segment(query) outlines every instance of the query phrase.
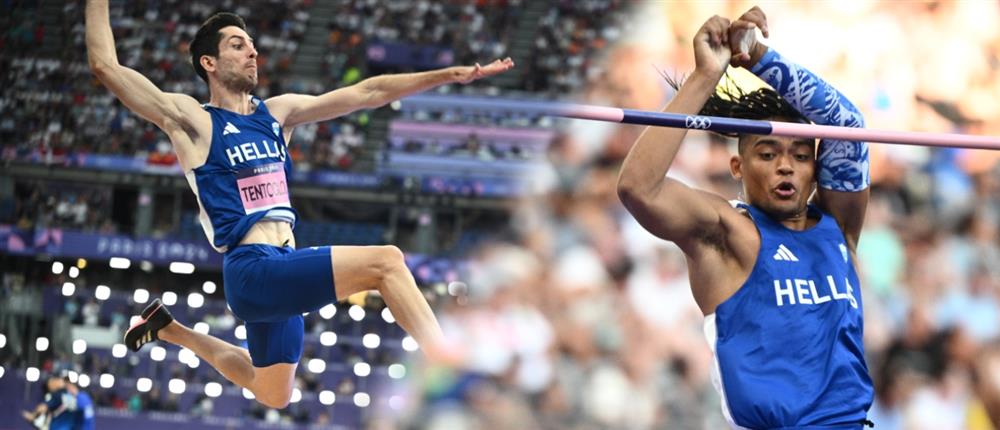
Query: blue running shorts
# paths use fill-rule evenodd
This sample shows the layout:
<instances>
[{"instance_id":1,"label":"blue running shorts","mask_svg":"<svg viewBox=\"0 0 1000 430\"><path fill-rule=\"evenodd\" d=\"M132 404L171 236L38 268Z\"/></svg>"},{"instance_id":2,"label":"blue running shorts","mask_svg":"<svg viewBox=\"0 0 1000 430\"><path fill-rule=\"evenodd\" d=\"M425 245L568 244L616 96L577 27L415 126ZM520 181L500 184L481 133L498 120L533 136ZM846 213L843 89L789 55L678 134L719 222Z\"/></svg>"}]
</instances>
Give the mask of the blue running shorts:
<instances>
[{"instance_id":1,"label":"blue running shorts","mask_svg":"<svg viewBox=\"0 0 1000 430\"><path fill-rule=\"evenodd\" d=\"M254 366L263 367L278 363L296 363L301 359L304 331L302 314L315 311L328 304L336 302L330 246L313 247L296 250L290 247L279 247L261 244L240 245L225 254L223 265L224 290L227 302L235 315L246 322L247 344Z\"/></svg>"}]
</instances>

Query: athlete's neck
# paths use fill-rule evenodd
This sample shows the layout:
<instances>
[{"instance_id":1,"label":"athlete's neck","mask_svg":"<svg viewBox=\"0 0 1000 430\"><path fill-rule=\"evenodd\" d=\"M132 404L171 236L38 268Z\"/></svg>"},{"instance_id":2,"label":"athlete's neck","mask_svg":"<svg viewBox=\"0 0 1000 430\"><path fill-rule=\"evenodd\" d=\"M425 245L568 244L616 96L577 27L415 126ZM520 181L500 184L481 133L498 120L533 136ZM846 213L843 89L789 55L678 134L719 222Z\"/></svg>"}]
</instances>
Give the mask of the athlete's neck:
<instances>
[{"instance_id":1,"label":"athlete's neck","mask_svg":"<svg viewBox=\"0 0 1000 430\"><path fill-rule=\"evenodd\" d=\"M791 216L780 218L776 218L779 223L791 230L802 231L815 225L818 221L818 217L809 216L810 212L807 207L800 212Z\"/></svg>"},{"instance_id":2,"label":"athlete's neck","mask_svg":"<svg viewBox=\"0 0 1000 430\"><path fill-rule=\"evenodd\" d=\"M801 231L805 230L814 226L819 222L821 215L816 212L810 211L808 206L804 207L801 211L790 215L786 213L777 213L773 211L766 210L763 206L747 202L747 203L755 208L759 211L763 212L772 220L779 223L790 230ZM750 216L747 212L745 215Z\"/></svg>"},{"instance_id":3,"label":"athlete's neck","mask_svg":"<svg viewBox=\"0 0 1000 430\"><path fill-rule=\"evenodd\" d=\"M240 91L234 91L214 82L210 87L210 96L209 105L244 115L252 114L256 107L251 103L249 93Z\"/></svg>"}]
</instances>

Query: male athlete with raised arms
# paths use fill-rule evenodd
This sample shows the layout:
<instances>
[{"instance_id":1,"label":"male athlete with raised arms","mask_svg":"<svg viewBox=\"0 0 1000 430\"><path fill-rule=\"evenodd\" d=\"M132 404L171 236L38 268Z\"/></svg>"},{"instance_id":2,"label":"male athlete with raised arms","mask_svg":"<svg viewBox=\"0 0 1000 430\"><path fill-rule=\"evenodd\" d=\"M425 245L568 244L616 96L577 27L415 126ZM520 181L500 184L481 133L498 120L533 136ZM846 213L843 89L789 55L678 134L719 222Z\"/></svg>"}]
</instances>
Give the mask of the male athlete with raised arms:
<instances>
[{"instance_id":1,"label":"male athlete with raised arms","mask_svg":"<svg viewBox=\"0 0 1000 430\"><path fill-rule=\"evenodd\" d=\"M651 233L678 244L687 256L692 292L705 317L705 334L716 358L712 378L722 397L723 414L735 428L858 429L869 423L866 416L873 399L873 390L864 355L861 293L854 256L869 196L868 149L863 142L819 141L784 137L739 134L738 154L730 160L731 175L741 182L746 202L730 202L715 194L693 188L665 176L685 136L686 129L648 127L637 140L623 163L618 184L619 197L632 215ZM863 127L862 114L836 90L810 72L789 61L752 37L758 27L766 38L769 30L764 13L756 6L734 22L718 16L708 19L693 38L696 67L664 111L692 115L711 115ZM716 96L717 87L728 65L746 67L774 88L736 94L729 99Z\"/></svg>"},{"instance_id":2,"label":"male athlete with raised arms","mask_svg":"<svg viewBox=\"0 0 1000 430\"><path fill-rule=\"evenodd\" d=\"M292 228L298 216L290 205L287 178L292 162L286 151L295 126L326 120L360 109L379 107L404 96L448 83L466 83L506 71L514 66L510 58L483 66L454 67L419 73L379 76L320 95L283 94L263 101L250 95L257 83L257 52L240 16L220 12L203 23L190 46L193 67L210 88L210 100L205 105L184 94L164 93L141 74L118 63L110 24L107 0L88 0L86 8L86 42L91 70L131 111L156 124L169 138L201 208L200 219L209 241L220 252L225 252L223 274L226 298L234 314L246 322L248 351L178 324L158 299L142 312L142 320L125 334L125 344L134 351L152 340L164 340L190 349L234 383L250 390L259 402L270 407L284 408L291 398L295 370L303 349L303 314L362 291L378 290L401 326L415 338L432 361L446 356L441 329L407 268L399 248L391 246L362 247L332 246L296 250Z\"/></svg>"}]
</instances>

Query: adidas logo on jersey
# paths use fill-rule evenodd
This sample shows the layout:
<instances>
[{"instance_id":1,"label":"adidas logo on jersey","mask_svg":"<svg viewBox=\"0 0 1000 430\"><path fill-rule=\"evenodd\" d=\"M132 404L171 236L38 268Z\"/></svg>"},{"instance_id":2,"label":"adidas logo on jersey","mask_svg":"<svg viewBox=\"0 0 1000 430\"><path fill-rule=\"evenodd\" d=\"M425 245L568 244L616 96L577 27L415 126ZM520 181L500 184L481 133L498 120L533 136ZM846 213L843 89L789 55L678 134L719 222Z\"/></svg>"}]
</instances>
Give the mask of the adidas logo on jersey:
<instances>
[{"instance_id":1,"label":"adidas logo on jersey","mask_svg":"<svg viewBox=\"0 0 1000 430\"><path fill-rule=\"evenodd\" d=\"M232 123L227 122L224 128L223 135L234 134L239 134L240 130L236 128Z\"/></svg>"},{"instance_id":2,"label":"adidas logo on jersey","mask_svg":"<svg viewBox=\"0 0 1000 430\"><path fill-rule=\"evenodd\" d=\"M773 257L774 260L795 262L799 261L797 257L783 244L779 244L778 250Z\"/></svg>"}]
</instances>

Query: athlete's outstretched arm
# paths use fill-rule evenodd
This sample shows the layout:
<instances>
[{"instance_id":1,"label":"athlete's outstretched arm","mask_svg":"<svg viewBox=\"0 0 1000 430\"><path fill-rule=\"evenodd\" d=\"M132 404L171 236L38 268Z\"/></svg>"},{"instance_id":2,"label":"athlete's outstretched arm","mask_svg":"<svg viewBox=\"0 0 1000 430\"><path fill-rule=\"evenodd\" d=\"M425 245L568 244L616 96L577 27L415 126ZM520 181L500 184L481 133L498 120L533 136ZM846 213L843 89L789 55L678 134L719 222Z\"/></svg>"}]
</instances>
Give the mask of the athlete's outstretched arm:
<instances>
[{"instance_id":1,"label":"athlete's outstretched arm","mask_svg":"<svg viewBox=\"0 0 1000 430\"><path fill-rule=\"evenodd\" d=\"M47 413L48 411L47 403L43 402L36 406L36 408L32 411L22 411L22 417L29 422L33 423L39 416Z\"/></svg>"},{"instance_id":2,"label":"athlete's outstretched arm","mask_svg":"<svg viewBox=\"0 0 1000 430\"><path fill-rule=\"evenodd\" d=\"M91 70L100 81L107 87L133 112L154 123L169 134L170 130L180 128L186 124L184 110L198 107L197 102L189 96L163 92L144 76L134 70L119 64L109 19L108 0L88 0L86 4L86 41L88 60Z\"/></svg>"},{"instance_id":3,"label":"athlete's outstretched arm","mask_svg":"<svg viewBox=\"0 0 1000 430\"><path fill-rule=\"evenodd\" d=\"M732 64L750 70L767 83L805 117L816 124L849 127L865 127L863 115L849 99L821 78L807 69L785 58L752 36L755 28L760 28L764 35L768 37L768 26L766 16L760 8L755 6L733 23L730 32L730 45L734 55ZM822 139L817 152L818 205L835 218L843 231L850 247L853 251L861 231L869 197L869 183L868 144L860 141L841 141ZM748 36L740 47L743 33Z\"/></svg>"},{"instance_id":4,"label":"athlete's outstretched arm","mask_svg":"<svg viewBox=\"0 0 1000 430\"><path fill-rule=\"evenodd\" d=\"M406 96L446 84L459 82L466 83L501 73L513 67L515 63L509 58L498 60L485 66L458 66L417 73L382 75L366 79L354 85L334 90L318 96L297 94L285 94L268 99L266 103L271 114L287 128L306 123L328 120L357 110L379 107Z\"/></svg>"},{"instance_id":5,"label":"athlete's outstretched arm","mask_svg":"<svg viewBox=\"0 0 1000 430\"><path fill-rule=\"evenodd\" d=\"M674 241L686 251L699 232L708 233L722 228L720 211L731 207L722 197L691 188L676 180L665 177L688 130L682 128L647 127L631 148L621 168L617 187L618 195L626 208L646 230L663 239ZM705 22L694 38L696 68L664 110L667 112L696 115L713 93L730 60L728 37L729 19L716 16Z\"/></svg>"}]
</instances>

